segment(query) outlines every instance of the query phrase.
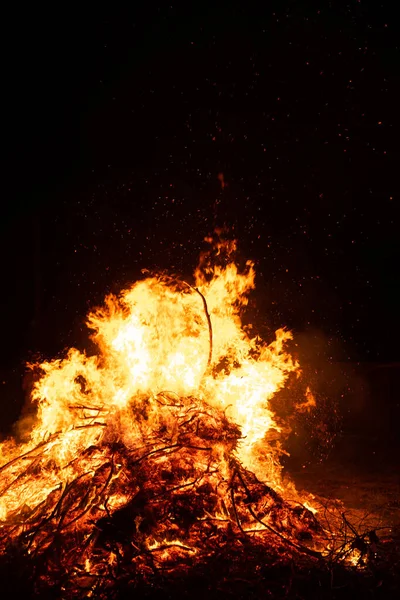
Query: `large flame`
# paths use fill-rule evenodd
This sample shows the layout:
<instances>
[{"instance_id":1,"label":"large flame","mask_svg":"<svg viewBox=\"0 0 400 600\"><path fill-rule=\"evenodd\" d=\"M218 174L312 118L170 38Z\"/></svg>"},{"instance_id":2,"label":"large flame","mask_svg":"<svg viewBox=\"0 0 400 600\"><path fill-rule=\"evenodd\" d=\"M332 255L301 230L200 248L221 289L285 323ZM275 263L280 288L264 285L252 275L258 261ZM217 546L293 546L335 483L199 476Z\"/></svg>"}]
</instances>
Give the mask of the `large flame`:
<instances>
[{"instance_id":1,"label":"large flame","mask_svg":"<svg viewBox=\"0 0 400 600\"><path fill-rule=\"evenodd\" d=\"M87 322L99 352L93 356L72 348L65 357L30 366L40 372L30 397L37 409L36 420L23 442L11 438L0 445L0 554L6 539L19 540L29 553L55 547L54 536L66 535L63 569L75 573L67 561L82 559L79 570L101 573L119 563L116 557L128 552L120 547L101 544L97 539L104 520L125 511L135 528L128 555L135 548L137 565L142 565L144 553L158 552L158 561L185 553L197 554L199 543L208 544L195 527L211 519L221 529L238 526L240 535L265 532L282 538L280 531L294 527L297 532L290 545L297 548L305 526L313 528L308 497L299 498L294 487L282 479L280 436L286 432L272 411L271 400L293 374L300 374L299 364L287 350L287 342L293 338L288 330L279 329L273 342L267 343L242 324L241 316L255 285L254 264L248 261L242 271L233 260L236 243L211 240L213 249L202 254L192 284L161 274L145 278L116 296L107 296L104 306L90 313ZM300 400L299 411L312 410L316 402L308 387L304 398ZM187 505L201 497L205 498L192 514L192 529L188 529ZM311 518L290 508L282 499L299 502ZM168 493L171 502L169 512L162 508L161 500ZM192 500L185 494L191 489Z\"/></svg>"},{"instance_id":2,"label":"large flame","mask_svg":"<svg viewBox=\"0 0 400 600\"><path fill-rule=\"evenodd\" d=\"M105 424L118 416L120 433L125 443L134 444L145 434L132 417L129 406L150 399L152 407L148 423L149 433L158 417L155 399L163 392L179 397L194 396L224 411L240 428L243 435L236 453L243 465L269 484L281 490L280 466L274 450L262 443L270 429L280 432L268 402L285 383L289 374L299 369L299 365L285 350L285 343L293 337L286 329L276 330L276 340L269 344L243 328L240 313L248 301L248 294L255 286L254 264L248 261L244 272L239 272L236 264L230 261L237 245L233 242L220 242L217 246L218 254L223 256L222 265L209 264L209 253L204 253L194 276L193 286L163 275L148 278L138 282L118 296L108 296L103 307L89 314L87 322L99 351L94 357L72 348L65 358L40 363L43 374L33 387L32 400L38 404L37 421L31 432L29 441L22 448L11 442L0 445L2 463L11 460L15 454L27 453L42 442L49 441L47 448L57 468L62 468L90 445L97 443L103 432L97 428L86 428L89 422ZM33 484L30 480L25 489L17 488L0 497L0 515L3 519L22 502L31 507L41 502L60 480L66 482L71 475L68 469L41 472Z\"/></svg>"}]
</instances>

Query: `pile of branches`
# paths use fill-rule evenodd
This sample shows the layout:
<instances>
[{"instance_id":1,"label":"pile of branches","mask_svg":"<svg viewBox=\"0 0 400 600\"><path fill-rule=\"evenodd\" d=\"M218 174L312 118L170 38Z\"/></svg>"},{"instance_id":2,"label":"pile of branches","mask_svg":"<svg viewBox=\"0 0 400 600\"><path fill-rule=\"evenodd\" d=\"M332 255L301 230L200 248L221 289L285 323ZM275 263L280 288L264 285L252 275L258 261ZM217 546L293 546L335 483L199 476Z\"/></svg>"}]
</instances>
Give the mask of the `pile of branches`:
<instances>
[{"instance_id":1,"label":"pile of branches","mask_svg":"<svg viewBox=\"0 0 400 600\"><path fill-rule=\"evenodd\" d=\"M261 589L270 590L273 597L285 597L307 581L324 581L332 589L332 572L342 573L341 561L349 550L350 526L346 530L345 546L301 504L287 500L244 468L236 458L235 451L241 435L239 428L226 417L224 413L195 398L176 398L165 393L151 399L142 398L131 406L136 422L145 424L157 403L157 426L150 436L143 435L140 446L133 446L122 437L118 417L90 422L79 427L97 427L103 431L98 443L87 448L64 468L74 467L75 479L59 485L37 507L20 506L0 526L0 579L3 586L9 585L14 595L18 589L27 598L125 598L135 591L142 597L164 597L166 588L179 597L197 597L235 594L248 588L257 597ZM3 474L22 460L24 467L11 485L26 485L43 469L54 468L45 447L64 435L61 431L27 453L0 468ZM360 562L371 553L371 539L354 531L353 537L360 550ZM322 545L331 547L331 553L321 553ZM8 492L10 485L0 490L0 495Z\"/></svg>"}]
</instances>

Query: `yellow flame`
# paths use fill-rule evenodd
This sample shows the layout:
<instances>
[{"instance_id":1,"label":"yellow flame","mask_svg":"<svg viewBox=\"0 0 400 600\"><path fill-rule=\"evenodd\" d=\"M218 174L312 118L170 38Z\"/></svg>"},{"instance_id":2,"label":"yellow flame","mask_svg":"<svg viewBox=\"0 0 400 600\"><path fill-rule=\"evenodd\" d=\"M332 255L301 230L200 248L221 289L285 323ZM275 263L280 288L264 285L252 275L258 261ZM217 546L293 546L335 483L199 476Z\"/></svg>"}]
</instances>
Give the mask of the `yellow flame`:
<instances>
[{"instance_id":1,"label":"yellow flame","mask_svg":"<svg viewBox=\"0 0 400 600\"><path fill-rule=\"evenodd\" d=\"M118 296L111 295L106 298L104 306L90 313L87 322L98 348L98 355L91 356L72 348L64 358L43 362L40 366L42 373L32 392L32 401L38 404L37 419L26 444L20 445L11 440L0 445L1 465L24 453L37 452L37 444L42 444L40 451L51 456L53 468L45 469L38 475L35 483L21 479L17 488L10 485L24 469L21 463L9 466L0 485L0 519L4 520L15 510L25 503L30 509L36 506L58 486L66 484L74 472L74 459L106 436L108 427L118 428L122 441L130 447L153 429L158 417L156 398L163 393L173 397L193 396L226 411L226 416L240 426L243 437L237 451L239 459L261 479L282 488L279 462L264 438L270 429L280 431L270 406L270 400L285 384L290 373L297 371L300 365L286 352L286 343L292 339L291 333L283 329L278 330L274 341L268 344L242 327L241 312L248 302L248 294L254 288L255 270L250 261L242 272L229 257L236 247L233 242L217 245L216 256L221 264L212 264L209 255L203 253L192 286L161 275L147 278L134 284ZM140 407L145 402L148 415L147 425L135 421L129 408L134 405ZM110 498L110 506L119 507L125 499L122 495ZM93 469L93 462L88 461L88 469ZM83 457L79 469L84 469Z\"/></svg>"}]
</instances>

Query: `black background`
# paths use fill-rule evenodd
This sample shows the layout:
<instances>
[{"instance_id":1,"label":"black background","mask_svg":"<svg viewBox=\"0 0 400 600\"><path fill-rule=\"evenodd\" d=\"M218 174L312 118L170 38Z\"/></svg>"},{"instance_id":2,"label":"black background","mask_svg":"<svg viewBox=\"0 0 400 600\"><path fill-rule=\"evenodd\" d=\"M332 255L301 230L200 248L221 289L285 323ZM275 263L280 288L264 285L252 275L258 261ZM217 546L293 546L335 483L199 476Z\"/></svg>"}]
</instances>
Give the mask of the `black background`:
<instances>
[{"instance_id":1,"label":"black background","mask_svg":"<svg viewBox=\"0 0 400 600\"><path fill-rule=\"evenodd\" d=\"M257 271L257 319L272 328L287 325L300 335L323 336L327 361L399 362L399 151L398 147L399 29L388 3L352 1L345 3L311 2L234 3L226 5L152 3L145 9L94 8L90 15L65 6L7 15L4 19L2 142L4 156L0 254L1 258L1 401L5 422L16 417L24 400L21 382L25 362L37 354L48 357L60 354L67 345L86 345L85 314L110 291L117 291L138 277L142 268L167 268L189 278L205 238L217 226L227 225L238 240L241 256L255 260ZM218 174L222 172L226 184L223 190Z\"/></svg>"}]
</instances>

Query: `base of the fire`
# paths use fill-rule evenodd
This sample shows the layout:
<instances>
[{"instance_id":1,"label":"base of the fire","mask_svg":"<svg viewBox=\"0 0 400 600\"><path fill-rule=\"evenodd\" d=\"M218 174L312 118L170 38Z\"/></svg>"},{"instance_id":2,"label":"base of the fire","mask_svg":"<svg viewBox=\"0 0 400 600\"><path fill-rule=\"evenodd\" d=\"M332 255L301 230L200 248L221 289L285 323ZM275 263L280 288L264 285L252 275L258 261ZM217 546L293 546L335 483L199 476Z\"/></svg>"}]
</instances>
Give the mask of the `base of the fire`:
<instances>
[{"instance_id":1,"label":"base of the fire","mask_svg":"<svg viewBox=\"0 0 400 600\"><path fill-rule=\"evenodd\" d=\"M357 529L333 503L320 508L316 516L298 501L286 499L243 467L234 455L241 436L239 428L226 418L225 413L191 397L181 398L161 394L129 407L135 422L145 426L152 403L157 403L158 429L142 447L130 447L120 441L118 420L93 420L86 426L99 434L99 440L77 458L80 474L64 485L56 487L36 508L20 507L0 524L0 574L3 597L78 598L178 597L183 598L259 597L268 598L339 598L361 593L382 590L382 597L389 598L397 586L393 562L396 542L387 543L389 532L372 530L367 523ZM19 479L31 480L40 471L52 468L50 450L66 433L55 434L2 469L7 470L18 467Z\"/></svg>"}]
</instances>

